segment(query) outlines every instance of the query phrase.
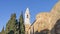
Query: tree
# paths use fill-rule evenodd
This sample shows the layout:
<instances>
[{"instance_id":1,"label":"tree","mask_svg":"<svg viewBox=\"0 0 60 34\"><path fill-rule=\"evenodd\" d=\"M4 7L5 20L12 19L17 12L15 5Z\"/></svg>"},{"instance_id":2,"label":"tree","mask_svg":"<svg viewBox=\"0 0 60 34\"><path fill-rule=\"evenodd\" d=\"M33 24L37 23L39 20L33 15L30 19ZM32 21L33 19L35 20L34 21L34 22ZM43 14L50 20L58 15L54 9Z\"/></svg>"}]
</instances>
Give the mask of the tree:
<instances>
[{"instance_id":1,"label":"tree","mask_svg":"<svg viewBox=\"0 0 60 34\"><path fill-rule=\"evenodd\" d=\"M10 15L12 16L11 17L6 26L6 33L10 32L12 29L14 32L14 34L16 34L16 22L17 24L16 19L16 14L14 13Z\"/></svg>"},{"instance_id":2,"label":"tree","mask_svg":"<svg viewBox=\"0 0 60 34\"><path fill-rule=\"evenodd\" d=\"M4 26L0 34L5 34Z\"/></svg>"},{"instance_id":3,"label":"tree","mask_svg":"<svg viewBox=\"0 0 60 34\"><path fill-rule=\"evenodd\" d=\"M25 34L25 31L24 28L25 30L24 25L23 13L21 13L19 20L19 34Z\"/></svg>"},{"instance_id":4,"label":"tree","mask_svg":"<svg viewBox=\"0 0 60 34\"><path fill-rule=\"evenodd\" d=\"M14 34L14 31L10 30L12 31L8 32L8 34Z\"/></svg>"}]
</instances>

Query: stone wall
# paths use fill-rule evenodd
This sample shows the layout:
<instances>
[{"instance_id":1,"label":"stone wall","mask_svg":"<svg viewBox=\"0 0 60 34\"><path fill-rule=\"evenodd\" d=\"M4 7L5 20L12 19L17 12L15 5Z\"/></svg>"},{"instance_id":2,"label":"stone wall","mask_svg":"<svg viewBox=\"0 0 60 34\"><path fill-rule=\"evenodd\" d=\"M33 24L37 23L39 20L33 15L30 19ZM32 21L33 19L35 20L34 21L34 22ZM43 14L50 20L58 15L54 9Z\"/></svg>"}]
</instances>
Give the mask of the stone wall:
<instances>
[{"instance_id":1,"label":"stone wall","mask_svg":"<svg viewBox=\"0 0 60 34\"><path fill-rule=\"evenodd\" d=\"M34 33L37 32L45 31L46 30L50 32L52 34L56 34L54 32L54 29L53 28L57 21L58 20L60 19L60 1L58 2L57 2L50 12L43 12L36 15L36 20L32 26L31 25L32 32L34 28ZM52 31L52 29L53 29L53 30ZM52 33L52 32L53 32L53 33Z\"/></svg>"}]
</instances>

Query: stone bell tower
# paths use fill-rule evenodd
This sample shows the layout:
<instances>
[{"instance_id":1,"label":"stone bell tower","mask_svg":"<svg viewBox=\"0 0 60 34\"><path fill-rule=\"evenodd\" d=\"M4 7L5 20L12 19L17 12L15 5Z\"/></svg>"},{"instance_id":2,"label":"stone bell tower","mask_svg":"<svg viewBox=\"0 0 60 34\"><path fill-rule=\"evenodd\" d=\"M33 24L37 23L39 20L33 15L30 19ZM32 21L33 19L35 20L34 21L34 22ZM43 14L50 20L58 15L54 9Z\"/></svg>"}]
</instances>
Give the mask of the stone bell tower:
<instances>
[{"instance_id":1,"label":"stone bell tower","mask_svg":"<svg viewBox=\"0 0 60 34\"><path fill-rule=\"evenodd\" d=\"M27 8L25 14L25 18L24 22L25 26L25 34L30 34L30 27L31 23L30 25L30 19L29 8Z\"/></svg>"}]
</instances>

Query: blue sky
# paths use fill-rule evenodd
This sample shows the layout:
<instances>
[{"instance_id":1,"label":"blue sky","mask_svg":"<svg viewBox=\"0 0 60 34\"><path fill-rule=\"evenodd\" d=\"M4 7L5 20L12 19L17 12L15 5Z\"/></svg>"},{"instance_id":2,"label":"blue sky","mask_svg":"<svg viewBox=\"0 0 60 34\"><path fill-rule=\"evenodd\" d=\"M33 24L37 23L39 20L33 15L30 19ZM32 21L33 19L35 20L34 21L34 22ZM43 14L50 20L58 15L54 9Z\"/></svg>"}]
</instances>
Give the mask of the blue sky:
<instances>
[{"instance_id":1,"label":"blue sky","mask_svg":"<svg viewBox=\"0 0 60 34\"><path fill-rule=\"evenodd\" d=\"M12 13L16 13L17 17L18 20L19 17L22 10L25 14L26 7L27 9L27 6L30 10L31 20L30 18L32 24L35 19L35 17L38 13L43 12L50 12L50 11L54 5L59 1L57 0L0 0L0 32L2 30L3 26L6 27L6 24L10 18L10 17Z\"/></svg>"}]
</instances>

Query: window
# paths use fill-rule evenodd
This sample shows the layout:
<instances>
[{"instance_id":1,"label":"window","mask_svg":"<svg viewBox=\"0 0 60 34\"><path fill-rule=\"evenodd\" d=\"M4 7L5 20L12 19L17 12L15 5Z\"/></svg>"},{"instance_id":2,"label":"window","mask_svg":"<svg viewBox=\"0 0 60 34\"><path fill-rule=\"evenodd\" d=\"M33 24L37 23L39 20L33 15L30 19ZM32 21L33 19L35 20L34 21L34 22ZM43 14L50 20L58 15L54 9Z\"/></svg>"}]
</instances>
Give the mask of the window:
<instances>
[{"instance_id":1,"label":"window","mask_svg":"<svg viewBox=\"0 0 60 34\"><path fill-rule=\"evenodd\" d=\"M28 19L28 14L27 17Z\"/></svg>"}]
</instances>

